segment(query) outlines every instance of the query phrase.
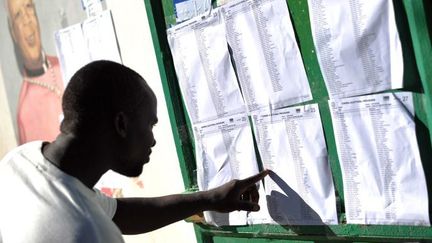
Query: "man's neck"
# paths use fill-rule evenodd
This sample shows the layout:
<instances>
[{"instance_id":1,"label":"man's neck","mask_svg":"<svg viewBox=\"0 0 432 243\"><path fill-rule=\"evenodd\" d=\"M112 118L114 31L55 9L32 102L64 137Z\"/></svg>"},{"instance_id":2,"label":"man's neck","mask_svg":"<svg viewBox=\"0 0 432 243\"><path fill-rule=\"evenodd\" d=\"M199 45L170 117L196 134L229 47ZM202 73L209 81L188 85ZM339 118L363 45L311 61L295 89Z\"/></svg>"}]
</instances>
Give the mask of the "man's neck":
<instances>
[{"instance_id":1,"label":"man's neck","mask_svg":"<svg viewBox=\"0 0 432 243\"><path fill-rule=\"evenodd\" d=\"M78 139L72 135L61 134L54 142L45 145L42 149L43 156L62 171L76 178L89 188L92 189L100 178L108 169L106 165L106 161L98 156L98 151L93 151L90 142Z\"/></svg>"}]
</instances>

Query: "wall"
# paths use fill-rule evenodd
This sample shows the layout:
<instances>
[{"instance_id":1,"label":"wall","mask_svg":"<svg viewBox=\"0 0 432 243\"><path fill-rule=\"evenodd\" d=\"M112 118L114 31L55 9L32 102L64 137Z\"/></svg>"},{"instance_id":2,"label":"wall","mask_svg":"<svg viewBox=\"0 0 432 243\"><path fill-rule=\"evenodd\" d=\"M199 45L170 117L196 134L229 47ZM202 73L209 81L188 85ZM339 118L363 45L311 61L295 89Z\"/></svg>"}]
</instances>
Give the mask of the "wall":
<instances>
[{"instance_id":1,"label":"wall","mask_svg":"<svg viewBox=\"0 0 432 243\"><path fill-rule=\"evenodd\" d=\"M107 7L112 10L118 40L121 52L123 63L136 71L144 77L154 91L158 99L158 117L159 121L154 130L157 143L153 150L151 157L151 162L145 166L144 171L141 177L144 183L144 189L136 190L132 185L129 191L127 187L124 192L124 196L158 196L175 193L180 193L184 191L181 175L168 115L152 41L145 8L143 0L107 0ZM176 223L150 233L136 236L129 236L125 237L128 242L174 242L178 243L185 242L196 242L195 236L192 225L183 221Z\"/></svg>"},{"instance_id":2,"label":"wall","mask_svg":"<svg viewBox=\"0 0 432 243\"><path fill-rule=\"evenodd\" d=\"M8 151L16 146L16 142L11 113L10 113L8 101L4 87L4 81L1 69L0 70L0 115L1 119L0 126L0 158L2 158Z\"/></svg>"}]
</instances>

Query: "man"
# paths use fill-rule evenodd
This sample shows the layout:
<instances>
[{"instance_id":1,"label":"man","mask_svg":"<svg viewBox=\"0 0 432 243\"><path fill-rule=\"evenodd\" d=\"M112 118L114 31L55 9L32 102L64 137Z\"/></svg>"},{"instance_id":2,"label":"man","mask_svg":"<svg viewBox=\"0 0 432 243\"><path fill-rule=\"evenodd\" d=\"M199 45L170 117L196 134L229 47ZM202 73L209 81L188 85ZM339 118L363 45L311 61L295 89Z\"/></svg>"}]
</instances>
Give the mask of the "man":
<instances>
[{"instance_id":1,"label":"man","mask_svg":"<svg viewBox=\"0 0 432 243\"><path fill-rule=\"evenodd\" d=\"M225 212L237 210L259 211L256 183L267 175L268 170L246 179L233 181L214 189L190 194L182 194L153 198L108 198L92 188L101 176L110 169L127 176L137 176L142 173L143 165L149 161L151 149L156 143L151 129L157 122L155 94L139 74L120 64L108 61L97 61L84 66L72 77L63 97L63 105L64 119L61 124L61 134L51 143L38 141L25 144L10 152L0 163L0 189L4 199L0 200L0 240L4 243L37 242L93 242L123 242L121 234L136 234L150 231L203 211L210 210Z\"/></svg>"},{"instance_id":2,"label":"man","mask_svg":"<svg viewBox=\"0 0 432 243\"><path fill-rule=\"evenodd\" d=\"M44 53L41 42L40 28L34 4L32 0L5 0L10 32L14 43L20 68L23 75L23 80L19 96L17 112L17 119L20 143L25 143L29 141L40 140L53 141L59 132L59 126L61 118L61 96L63 92L63 84L58 59L53 56L48 56Z\"/></svg>"}]
</instances>

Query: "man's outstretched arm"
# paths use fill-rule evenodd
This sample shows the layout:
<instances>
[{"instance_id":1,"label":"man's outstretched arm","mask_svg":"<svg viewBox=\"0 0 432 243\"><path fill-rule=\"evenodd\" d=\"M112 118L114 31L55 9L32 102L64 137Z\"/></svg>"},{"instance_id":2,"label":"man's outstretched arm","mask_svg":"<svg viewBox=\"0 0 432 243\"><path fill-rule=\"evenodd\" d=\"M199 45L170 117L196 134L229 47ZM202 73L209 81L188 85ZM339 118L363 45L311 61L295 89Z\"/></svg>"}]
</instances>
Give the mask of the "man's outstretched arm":
<instances>
[{"instance_id":1,"label":"man's outstretched arm","mask_svg":"<svg viewBox=\"0 0 432 243\"><path fill-rule=\"evenodd\" d=\"M261 180L269 173L265 170L251 177L241 180L234 180L214 189L188 194L177 194L159 197L147 198L123 198L117 199L117 210L114 216L113 220L124 234L136 234L148 232L186 218L199 212L211 210L211 211L230 212L236 210L259 211L258 199L259 199L256 183Z\"/></svg>"}]
</instances>

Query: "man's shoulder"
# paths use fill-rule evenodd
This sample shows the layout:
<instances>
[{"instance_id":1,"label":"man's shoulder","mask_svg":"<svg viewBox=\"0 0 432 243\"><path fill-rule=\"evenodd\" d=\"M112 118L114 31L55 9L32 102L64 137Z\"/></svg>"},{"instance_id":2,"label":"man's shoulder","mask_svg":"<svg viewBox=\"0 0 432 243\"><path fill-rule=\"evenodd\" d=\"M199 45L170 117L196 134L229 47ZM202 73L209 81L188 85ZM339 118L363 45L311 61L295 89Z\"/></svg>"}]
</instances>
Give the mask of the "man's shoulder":
<instances>
[{"instance_id":1,"label":"man's shoulder","mask_svg":"<svg viewBox=\"0 0 432 243\"><path fill-rule=\"evenodd\" d=\"M40 150L43 142L41 141L31 141L33 142L26 143L16 147L7 153L0 161L0 166L4 165L8 162L15 160L20 159L24 156L29 157L29 155L42 155Z\"/></svg>"},{"instance_id":2,"label":"man's shoulder","mask_svg":"<svg viewBox=\"0 0 432 243\"><path fill-rule=\"evenodd\" d=\"M111 220L102 210L98 204L93 198L96 197L93 191L80 184L77 180L62 172L56 167L45 160L42 154L42 142L32 142L18 147L11 151L1 162L4 166L0 165L0 189L4 195L8 195L7 200L0 200L0 229L3 239L8 242L59 242L63 239L67 238L74 242L121 242L121 235L113 224Z\"/></svg>"}]
</instances>

